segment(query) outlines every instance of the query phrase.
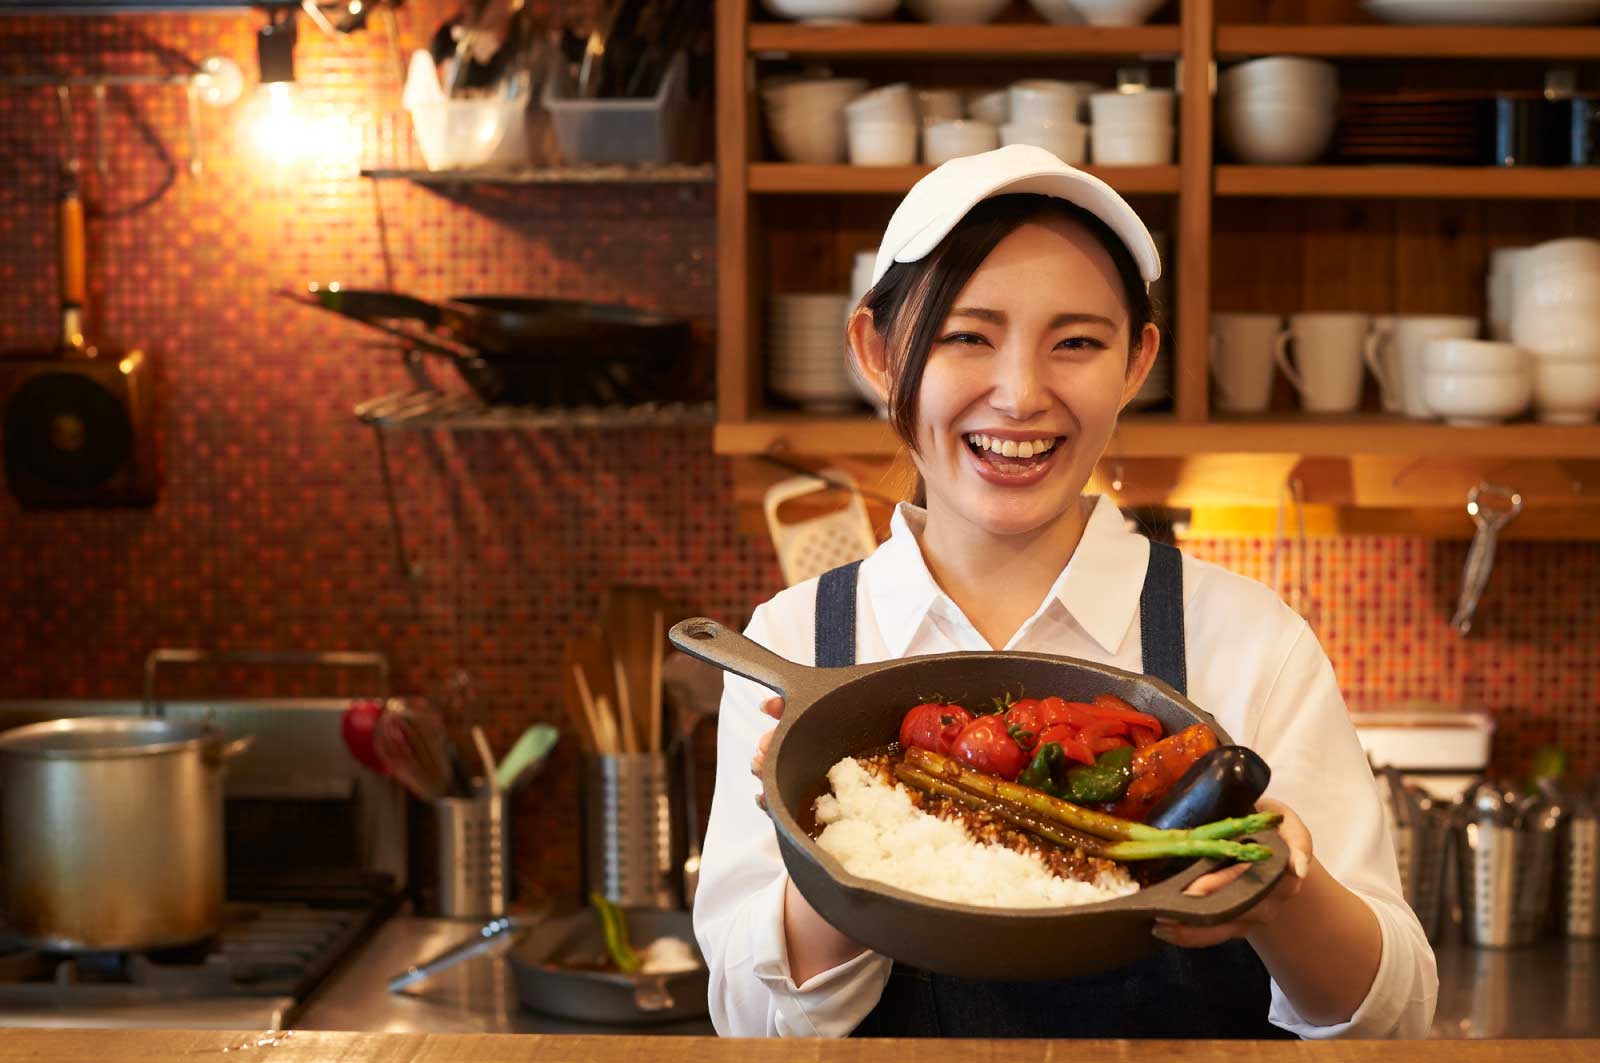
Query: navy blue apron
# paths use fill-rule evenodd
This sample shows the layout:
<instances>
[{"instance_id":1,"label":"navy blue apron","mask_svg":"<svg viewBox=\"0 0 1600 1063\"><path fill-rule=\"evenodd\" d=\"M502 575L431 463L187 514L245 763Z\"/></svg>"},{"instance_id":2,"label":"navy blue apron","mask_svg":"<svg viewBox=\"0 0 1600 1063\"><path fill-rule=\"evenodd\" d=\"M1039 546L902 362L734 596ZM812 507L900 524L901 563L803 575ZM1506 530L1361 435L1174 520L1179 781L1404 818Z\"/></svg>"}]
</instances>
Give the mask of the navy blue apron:
<instances>
[{"instance_id":1,"label":"navy blue apron","mask_svg":"<svg viewBox=\"0 0 1600 1063\"><path fill-rule=\"evenodd\" d=\"M1293 1038L1266 1020L1270 1001L1269 975L1249 944L1236 940L1212 948L1185 949L1157 942L1155 951L1123 969L1042 983L974 980L927 972L896 962L879 1003L852 1033L859 1037L1196 1038ZM1183 693L1187 688L1180 552L1154 541L1140 603L1141 639L1144 671ZM825 573L819 583L816 610L816 664L826 668L854 664L857 562Z\"/></svg>"}]
</instances>

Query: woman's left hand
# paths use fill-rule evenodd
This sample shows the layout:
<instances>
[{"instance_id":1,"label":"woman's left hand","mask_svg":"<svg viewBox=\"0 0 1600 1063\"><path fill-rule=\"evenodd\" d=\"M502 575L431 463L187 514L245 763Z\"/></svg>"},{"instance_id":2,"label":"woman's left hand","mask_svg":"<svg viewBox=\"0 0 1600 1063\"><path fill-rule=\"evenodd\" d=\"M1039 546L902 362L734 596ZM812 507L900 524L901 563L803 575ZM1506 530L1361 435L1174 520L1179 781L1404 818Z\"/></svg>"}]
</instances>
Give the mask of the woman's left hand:
<instances>
[{"instance_id":1,"label":"woman's left hand","mask_svg":"<svg viewBox=\"0 0 1600 1063\"><path fill-rule=\"evenodd\" d=\"M1253 906L1228 923L1207 927L1187 925L1171 920L1157 920L1153 933L1160 940L1183 947L1208 947L1245 935L1276 918L1280 911L1298 894L1311 866L1312 840L1307 827L1294 812L1278 802L1267 799L1257 803L1260 810L1282 812L1283 820L1276 830L1290 851L1289 866L1275 886ZM1237 863L1229 867L1201 876L1184 890L1185 895L1201 897L1214 893L1246 873L1250 864Z\"/></svg>"}]
</instances>

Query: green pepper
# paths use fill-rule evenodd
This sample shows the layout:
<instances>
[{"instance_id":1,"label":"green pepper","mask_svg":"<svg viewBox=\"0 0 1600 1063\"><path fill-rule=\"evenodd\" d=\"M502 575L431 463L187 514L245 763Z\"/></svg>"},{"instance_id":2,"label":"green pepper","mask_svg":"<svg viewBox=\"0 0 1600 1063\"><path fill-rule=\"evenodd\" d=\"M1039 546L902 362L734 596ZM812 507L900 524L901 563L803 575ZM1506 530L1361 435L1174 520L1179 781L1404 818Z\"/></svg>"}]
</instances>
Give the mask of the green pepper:
<instances>
[{"instance_id":1,"label":"green pepper","mask_svg":"<svg viewBox=\"0 0 1600 1063\"><path fill-rule=\"evenodd\" d=\"M596 911L600 919L608 953L619 969L625 973L635 973L641 968L642 962L630 946L624 914L603 895L595 891L590 891L589 898L591 905Z\"/></svg>"},{"instance_id":2,"label":"green pepper","mask_svg":"<svg viewBox=\"0 0 1600 1063\"><path fill-rule=\"evenodd\" d=\"M1018 783L1058 797L1065 795L1055 781L1058 770L1062 769L1066 759L1059 743L1052 742L1039 747L1032 761L1015 780Z\"/></svg>"},{"instance_id":3,"label":"green pepper","mask_svg":"<svg viewBox=\"0 0 1600 1063\"><path fill-rule=\"evenodd\" d=\"M1100 755L1093 766L1083 765L1071 768L1066 773L1066 785L1061 796L1077 804L1090 804L1118 800L1126 790L1132 774L1131 766L1133 750L1131 746L1119 746Z\"/></svg>"}]
</instances>

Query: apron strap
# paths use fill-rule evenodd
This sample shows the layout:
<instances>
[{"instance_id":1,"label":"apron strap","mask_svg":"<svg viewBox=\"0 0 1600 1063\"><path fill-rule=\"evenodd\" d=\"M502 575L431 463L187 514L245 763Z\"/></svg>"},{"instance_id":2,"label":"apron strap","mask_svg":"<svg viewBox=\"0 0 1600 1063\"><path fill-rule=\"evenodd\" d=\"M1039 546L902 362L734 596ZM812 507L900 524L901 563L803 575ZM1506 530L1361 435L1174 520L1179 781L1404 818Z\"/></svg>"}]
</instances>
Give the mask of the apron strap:
<instances>
[{"instance_id":1,"label":"apron strap","mask_svg":"<svg viewBox=\"0 0 1600 1063\"><path fill-rule=\"evenodd\" d=\"M819 577L815 611L815 667L846 667L856 664L856 589L861 561L857 560L824 573Z\"/></svg>"},{"instance_id":2,"label":"apron strap","mask_svg":"<svg viewBox=\"0 0 1600 1063\"><path fill-rule=\"evenodd\" d=\"M1175 547L1151 540L1148 566L1140 600L1140 625L1143 672L1164 682L1180 694L1187 694L1187 683L1182 572L1182 555Z\"/></svg>"}]
</instances>

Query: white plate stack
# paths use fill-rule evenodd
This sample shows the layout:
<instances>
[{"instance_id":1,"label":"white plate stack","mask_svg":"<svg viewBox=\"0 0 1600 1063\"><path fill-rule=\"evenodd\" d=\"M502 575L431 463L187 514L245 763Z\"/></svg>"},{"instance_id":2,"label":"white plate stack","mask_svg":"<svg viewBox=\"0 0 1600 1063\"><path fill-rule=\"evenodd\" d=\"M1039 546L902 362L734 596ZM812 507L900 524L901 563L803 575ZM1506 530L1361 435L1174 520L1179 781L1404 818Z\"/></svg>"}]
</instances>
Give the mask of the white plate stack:
<instances>
[{"instance_id":1,"label":"white plate stack","mask_svg":"<svg viewBox=\"0 0 1600 1063\"><path fill-rule=\"evenodd\" d=\"M857 395L847 361L845 331L851 304L848 295L831 293L794 293L774 295L768 302L766 325L767 381L771 394L812 409L843 410L857 406Z\"/></svg>"},{"instance_id":2,"label":"white plate stack","mask_svg":"<svg viewBox=\"0 0 1600 1063\"><path fill-rule=\"evenodd\" d=\"M1593 421L1600 410L1600 240L1568 237L1536 245L1512 259L1512 301L1511 335L1513 342L1532 357L1534 401L1540 421L1559 424L1581 424Z\"/></svg>"}]
</instances>

